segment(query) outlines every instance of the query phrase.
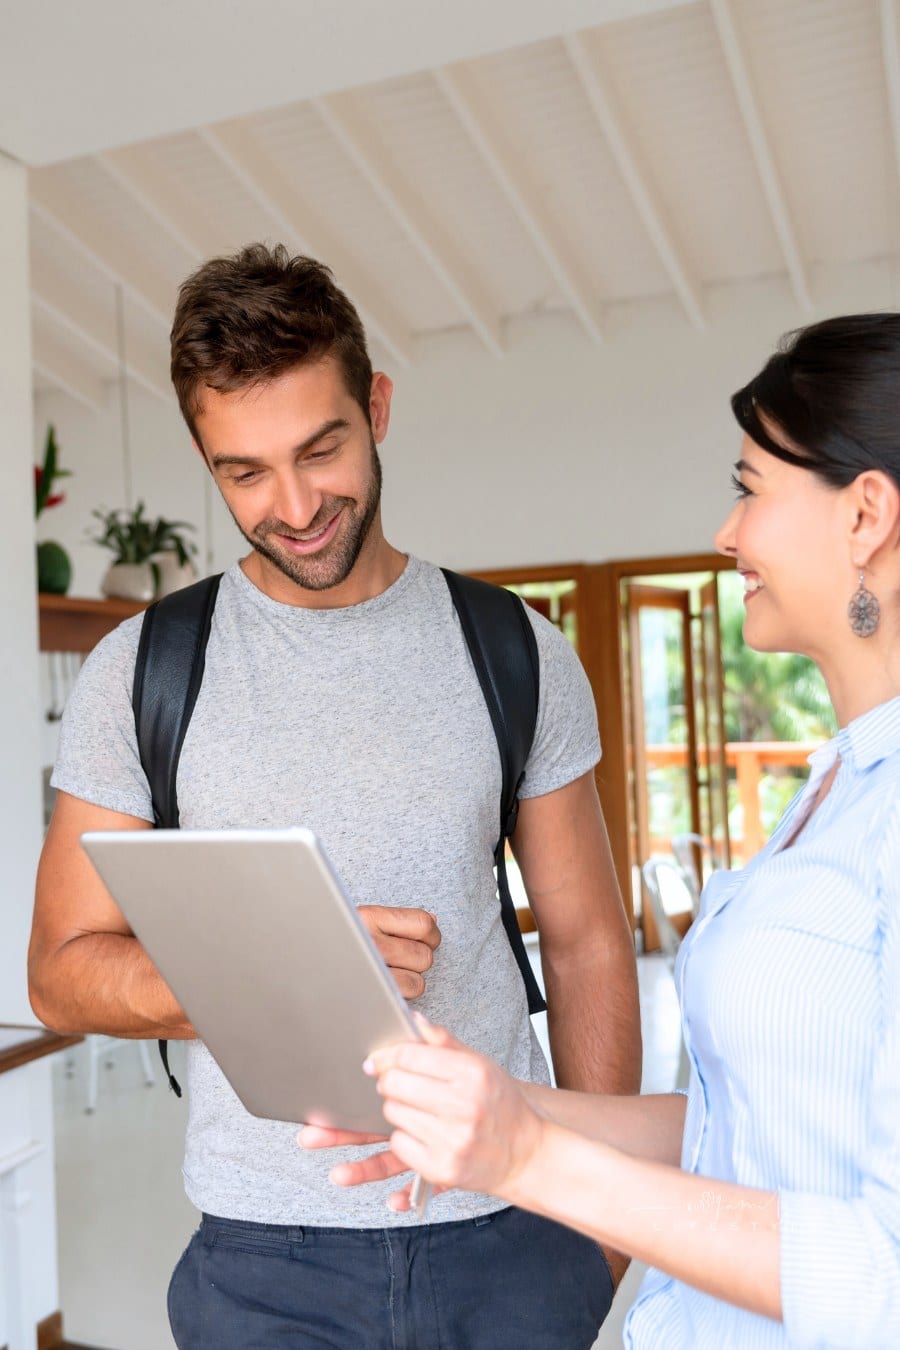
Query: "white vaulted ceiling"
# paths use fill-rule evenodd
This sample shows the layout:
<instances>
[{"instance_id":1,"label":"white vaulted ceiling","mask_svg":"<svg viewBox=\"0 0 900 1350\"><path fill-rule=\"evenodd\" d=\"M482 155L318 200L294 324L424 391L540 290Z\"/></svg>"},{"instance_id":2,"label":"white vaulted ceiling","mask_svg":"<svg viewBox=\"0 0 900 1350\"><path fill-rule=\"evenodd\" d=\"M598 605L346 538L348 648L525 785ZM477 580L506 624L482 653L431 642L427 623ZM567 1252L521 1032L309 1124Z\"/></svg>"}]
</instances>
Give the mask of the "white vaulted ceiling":
<instances>
[{"instance_id":1,"label":"white vaulted ceiling","mask_svg":"<svg viewBox=\"0 0 900 1350\"><path fill-rule=\"evenodd\" d=\"M663 301L677 307L687 328L709 326L711 291L758 279L779 280L794 297L799 323L822 302L819 279L831 265L900 258L900 51L895 0L697 0L693 3L526 3L505 30L516 45L500 46L496 3L479 31L476 6L462 5L455 30L446 21L454 6L433 6L438 28L415 27L430 5L384 1L377 12L407 23L411 36L402 56L374 39L368 67L356 47L370 39L345 6L346 26L311 65L308 47L293 65L271 54L268 83L248 45L243 67L252 73L227 101L217 86L201 105L177 90L170 100L155 47L158 120L119 115L107 89L105 134L98 134L96 88L77 132L90 153L69 154L71 137L9 118L10 91L0 97L0 143L30 164L35 381L94 404L117 371L116 287L124 298L128 371L143 386L168 398L167 332L178 283L199 260L260 237L325 259L360 307L378 354L393 364L413 363L423 335L465 327L490 355L502 358L510 320L551 311L569 311L590 343L609 341L613 306ZM285 14L341 12L343 7L265 2ZM135 77L136 107L150 107L140 78ZM191 53L205 72L216 54L211 54ZM346 87L346 74L378 76ZM158 18L171 6L141 7Z\"/></svg>"}]
</instances>

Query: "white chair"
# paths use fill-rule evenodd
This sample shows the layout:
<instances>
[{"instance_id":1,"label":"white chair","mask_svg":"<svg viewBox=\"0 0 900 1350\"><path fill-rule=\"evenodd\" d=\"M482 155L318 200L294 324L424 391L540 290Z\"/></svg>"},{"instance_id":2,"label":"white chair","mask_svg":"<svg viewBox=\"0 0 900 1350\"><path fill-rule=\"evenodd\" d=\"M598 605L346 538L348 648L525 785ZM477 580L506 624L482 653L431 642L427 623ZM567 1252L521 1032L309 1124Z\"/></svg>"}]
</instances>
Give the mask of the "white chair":
<instances>
[{"instance_id":1,"label":"white chair","mask_svg":"<svg viewBox=\"0 0 900 1350\"><path fill-rule=\"evenodd\" d=\"M671 842L673 855L688 884L692 894L692 907L695 918L699 912L700 898L704 883L707 866L710 871L716 869L717 863L709 843L704 837L696 833L688 832L673 836ZM698 849L702 860L698 871Z\"/></svg>"},{"instance_id":2,"label":"white chair","mask_svg":"<svg viewBox=\"0 0 900 1350\"><path fill-rule=\"evenodd\" d=\"M644 863L641 870L645 890L648 894L662 949L670 965L673 966L681 943L681 936L669 917L688 910L693 914L693 893L689 882L679 866L665 859L654 858Z\"/></svg>"},{"instance_id":3,"label":"white chair","mask_svg":"<svg viewBox=\"0 0 900 1350\"><path fill-rule=\"evenodd\" d=\"M146 1087L152 1087L156 1081L146 1040L127 1040L93 1033L86 1038L88 1059L88 1101L85 1109L87 1113L93 1113L97 1106L99 1078L98 1070L101 1058L109 1069L113 1067L111 1056L123 1047L130 1046L138 1049Z\"/></svg>"}]
</instances>

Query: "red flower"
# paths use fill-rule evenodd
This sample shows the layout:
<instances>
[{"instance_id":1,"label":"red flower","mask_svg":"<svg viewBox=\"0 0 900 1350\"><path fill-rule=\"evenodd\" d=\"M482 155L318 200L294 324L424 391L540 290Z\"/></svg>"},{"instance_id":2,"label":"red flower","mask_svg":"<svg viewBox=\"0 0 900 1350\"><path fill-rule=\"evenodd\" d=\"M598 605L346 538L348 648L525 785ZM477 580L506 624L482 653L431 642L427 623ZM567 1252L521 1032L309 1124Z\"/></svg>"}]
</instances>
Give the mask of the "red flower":
<instances>
[{"instance_id":1,"label":"red flower","mask_svg":"<svg viewBox=\"0 0 900 1350\"><path fill-rule=\"evenodd\" d=\"M42 510L61 504L66 499L63 493L47 495L40 508ZM34 482L36 497L40 501L40 495L41 485L45 471L39 466L34 466Z\"/></svg>"}]
</instances>

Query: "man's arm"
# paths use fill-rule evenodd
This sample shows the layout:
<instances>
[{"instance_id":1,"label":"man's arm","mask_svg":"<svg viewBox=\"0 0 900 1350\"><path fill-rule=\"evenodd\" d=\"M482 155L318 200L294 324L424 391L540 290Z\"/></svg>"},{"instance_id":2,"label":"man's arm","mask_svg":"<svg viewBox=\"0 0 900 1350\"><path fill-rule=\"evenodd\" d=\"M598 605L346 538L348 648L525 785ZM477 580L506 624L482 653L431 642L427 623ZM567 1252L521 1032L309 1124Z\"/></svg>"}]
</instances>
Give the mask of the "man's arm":
<instances>
[{"instance_id":1,"label":"man's arm","mask_svg":"<svg viewBox=\"0 0 900 1350\"><path fill-rule=\"evenodd\" d=\"M557 1083L562 1088L616 1094L640 1092L641 1073L641 1037L636 966L632 936L616 879L592 771L563 788L539 797L522 800L512 844L538 928L547 999L550 1041Z\"/></svg>"},{"instance_id":2,"label":"man's arm","mask_svg":"<svg viewBox=\"0 0 900 1350\"><path fill-rule=\"evenodd\" d=\"M190 1039L195 1034L181 1007L137 939L82 848L79 837L86 831L152 828L146 820L96 806L60 791L39 865L29 960L29 991L33 1009L42 1022L60 1032L100 1032L126 1038ZM405 998L420 997L441 936L433 915L422 909L361 906L359 912Z\"/></svg>"},{"instance_id":3,"label":"man's arm","mask_svg":"<svg viewBox=\"0 0 900 1350\"><path fill-rule=\"evenodd\" d=\"M60 791L40 860L29 956L29 993L34 1011L42 1022L60 1032L99 1032L121 1037L183 1039L193 1037L194 1031L178 1003L132 931L81 846L80 835L88 830L127 830L152 828L146 820L99 807Z\"/></svg>"}]
</instances>

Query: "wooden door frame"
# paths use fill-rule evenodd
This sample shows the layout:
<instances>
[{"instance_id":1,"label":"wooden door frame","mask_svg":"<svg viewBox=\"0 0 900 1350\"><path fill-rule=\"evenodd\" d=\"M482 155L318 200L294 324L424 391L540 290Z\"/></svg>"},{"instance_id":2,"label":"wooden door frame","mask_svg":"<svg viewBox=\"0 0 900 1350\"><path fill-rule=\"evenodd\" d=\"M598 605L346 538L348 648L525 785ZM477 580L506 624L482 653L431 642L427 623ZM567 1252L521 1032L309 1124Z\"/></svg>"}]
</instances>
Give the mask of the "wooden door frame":
<instances>
[{"instance_id":1,"label":"wooden door frame","mask_svg":"<svg viewBox=\"0 0 900 1350\"><path fill-rule=\"evenodd\" d=\"M631 901L631 873L627 795L627 738L622 636L621 582L631 576L667 576L677 572L734 572L734 560L717 553L678 553L660 558L618 558L606 563L556 563L538 567L497 567L471 573L498 586L521 586L528 582L562 582L569 579L579 584L576 610L580 659L591 683L603 750L595 775L620 891L633 926L634 916Z\"/></svg>"},{"instance_id":2,"label":"wooden door frame","mask_svg":"<svg viewBox=\"0 0 900 1350\"><path fill-rule=\"evenodd\" d=\"M594 690L604 756L598 769L598 785L619 884L630 913L632 881L631 875L627 777L627 730L624 684L625 675L622 636L621 583L624 579L666 575L734 571L734 561L717 554L700 553L649 558L621 559L589 566L589 598L595 621L591 626L591 640L582 656L588 655L591 663L588 673Z\"/></svg>"},{"instance_id":3,"label":"wooden door frame","mask_svg":"<svg viewBox=\"0 0 900 1350\"><path fill-rule=\"evenodd\" d=\"M632 764L630 803L639 865L651 857L650 844L649 797L644 726L643 664L641 656L640 615L646 609L665 610L680 617L680 641L682 654L686 725L687 779L691 832L700 832L699 766L692 636L691 592L689 588L642 583L638 581L628 588L629 601L626 614L629 636L629 662ZM652 910L645 903L642 907L641 922L645 951L655 950L660 945L657 927Z\"/></svg>"},{"instance_id":4,"label":"wooden door frame","mask_svg":"<svg viewBox=\"0 0 900 1350\"><path fill-rule=\"evenodd\" d=\"M700 629L699 652L703 693L703 704L706 721L705 738L707 749L707 771L710 824L710 844L713 848L714 823L712 769L713 739L710 734L709 719L710 708L714 706L719 733L716 744L720 785L720 797L719 808L722 814L723 846L722 866L731 868L730 831L728 817L728 792L724 697L725 691L724 667L721 638L721 607L718 587L713 585L711 591L711 606L714 616L713 622L718 639L715 667L716 690L709 688L709 668L707 663L704 593L710 583L706 583L700 589ZM699 847L694 846L698 879L703 877L702 860Z\"/></svg>"},{"instance_id":5,"label":"wooden door frame","mask_svg":"<svg viewBox=\"0 0 900 1350\"><path fill-rule=\"evenodd\" d=\"M617 877L626 909L634 924L630 857L627 774L627 736L621 625L622 618L620 594L622 579L667 575L734 571L734 561L715 552L613 560L600 564L577 562L539 566L521 566L477 571L470 574L499 585L520 585L530 582L575 581L578 587L576 608L579 654L594 695L603 753L595 774Z\"/></svg>"}]
</instances>

